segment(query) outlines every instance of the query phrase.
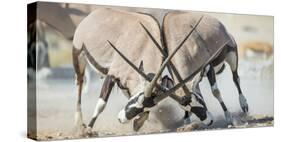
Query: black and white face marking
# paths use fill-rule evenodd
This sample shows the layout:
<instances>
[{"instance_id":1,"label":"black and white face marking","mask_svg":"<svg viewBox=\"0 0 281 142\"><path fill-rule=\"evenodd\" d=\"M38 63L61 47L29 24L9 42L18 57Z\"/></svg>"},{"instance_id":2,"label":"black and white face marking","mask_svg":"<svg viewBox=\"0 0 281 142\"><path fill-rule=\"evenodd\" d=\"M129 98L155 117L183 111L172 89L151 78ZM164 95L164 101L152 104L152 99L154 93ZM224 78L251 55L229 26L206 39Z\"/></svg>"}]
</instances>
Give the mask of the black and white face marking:
<instances>
[{"instance_id":1,"label":"black and white face marking","mask_svg":"<svg viewBox=\"0 0 281 142\"><path fill-rule=\"evenodd\" d=\"M191 101L188 105L184 106L181 107L186 111L194 113L205 125L211 125L213 122L213 118L211 114L207 109L206 105L203 99L200 94L196 93L192 93Z\"/></svg>"},{"instance_id":2,"label":"black and white face marking","mask_svg":"<svg viewBox=\"0 0 281 142\"><path fill-rule=\"evenodd\" d=\"M120 111L118 115L118 118L121 123L125 123L127 122L138 115L139 114L145 112L143 111L148 111L148 109L156 105L155 104L153 99L155 98L153 97L144 97L144 93L142 92L138 94L131 98L125 107L125 108Z\"/></svg>"}]
</instances>

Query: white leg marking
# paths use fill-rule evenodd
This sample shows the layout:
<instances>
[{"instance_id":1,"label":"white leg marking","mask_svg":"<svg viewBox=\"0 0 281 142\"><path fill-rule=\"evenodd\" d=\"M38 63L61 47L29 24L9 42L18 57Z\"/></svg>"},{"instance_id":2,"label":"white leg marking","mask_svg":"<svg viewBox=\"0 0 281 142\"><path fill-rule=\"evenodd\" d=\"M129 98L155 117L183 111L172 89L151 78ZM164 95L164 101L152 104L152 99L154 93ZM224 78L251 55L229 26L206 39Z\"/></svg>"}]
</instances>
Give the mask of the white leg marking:
<instances>
[{"instance_id":1,"label":"white leg marking","mask_svg":"<svg viewBox=\"0 0 281 142\"><path fill-rule=\"evenodd\" d=\"M191 122L191 118L193 113L191 112L189 112L189 117L184 119L184 124L190 124Z\"/></svg>"},{"instance_id":2,"label":"white leg marking","mask_svg":"<svg viewBox=\"0 0 281 142\"><path fill-rule=\"evenodd\" d=\"M236 68L236 64L237 58L235 52L230 52L227 54L226 61L230 66L232 71L234 71Z\"/></svg>"},{"instance_id":3,"label":"white leg marking","mask_svg":"<svg viewBox=\"0 0 281 142\"><path fill-rule=\"evenodd\" d=\"M190 117L184 119L184 124L190 124L191 122L191 121Z\"/></svg>"},{"instance_id":4,"label":"white leg marking","mask_svg":"<svg viewBox=\"0 0 281 142\"><path fill-rule=\"evenodd\" d=\"M90 73L91 75L90 71L91 72L89 68L89 66L85 68L85 73L84 86L82 92L84 94L88 95L89 93L90 88L89 90L90 87L91 77Z\"/></svg>"},{"instance_id":5,"label":"white leg marking","mask_svg":"<svg viewBox=\"0 0 281 142\"><path fill-rule=\"evenodd\" d=\"M238 76L237 79L239 85L240 87L240 78Z\"/></svg>"},{"instance_id":6,"label":"white leg marking","mask_svg":"<svg viewBox=\"0 0 281 142\"><path fill-rule=\"evenodd\" d=\"M211 86L212 91L215 92L213 91L218 90L217 83L215 81L214 85Z\"/></svg>"},{"instance_id":7,"label":"white leg marking","mask_svg":"<svg viewBox=\"0 0 281 142\"><path fill-rule=\"evenodd\" d=\"M216 81L215 83L212 87L211 85L212 92L213 94L220 103L223 102L220 92L217 86L217 85Z\"/></svg>"},{"instance_id":8,"label":"white leg marking","mask_svg":"<svg viewBox=\"0 0 281 142\"><path fill-rule=\"evenodd\" d=\"M243 94L239 94L239 98L240 106L243 108L241 109L246 109L247 108L248 109L248 104L246 99L244 95ZM249 110L247 110L247 111L248 111Z\"/></svg>"},{"instance_id":9,"label":"white leg marking","mask_svg":"<svg viewBox=\"0 0 281 142\"><path fill-rule=\"evenodd\" d=\"M92 117L94 117L92 118L96 117L104 110L106 103L103 99L99 98L98 102L97 102L95 110Z\"/></svg>"},{"instance_id":10,"label":"white leg marking","mask_svg":"<svg viewBox=\"0 0 281 142\"><path fill-rule=\"evenodd\" d=\"M227 124L230 125L232 124L233 120L231 113L229 111L225 111L224 113L226 120Z\"/></svg>"},{"instance_id":11,"label":"white leg marking","mask_svg":"<svg viewBox=\"0 0 281 142\"><path fill-rule=\"evenodd\" d=\"M74 124L75 122L75 126L81 127L83 124L82 116L82 112L80 111L76 111L75 116L75 120Z\"/></svg>"}]
</instances>

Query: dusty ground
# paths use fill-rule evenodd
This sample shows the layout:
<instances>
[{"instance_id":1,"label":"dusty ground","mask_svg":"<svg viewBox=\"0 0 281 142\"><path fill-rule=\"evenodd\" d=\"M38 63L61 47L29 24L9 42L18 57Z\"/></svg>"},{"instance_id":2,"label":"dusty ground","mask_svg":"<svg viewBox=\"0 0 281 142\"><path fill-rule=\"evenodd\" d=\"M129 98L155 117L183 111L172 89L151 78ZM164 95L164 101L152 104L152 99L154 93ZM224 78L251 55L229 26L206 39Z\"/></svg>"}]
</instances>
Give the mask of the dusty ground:
<instances>
[{"instance_id":1,"label":"dusty ground","mask_svg":"<svg viewBox=\"0 0 281 142\"><path fill-rule=\"evenodd\" d=\"M38 139L53 139L76 138L72 136L73 129L74 115L75 109L76 93L74 82L72 79L49 79L42 82L38 82L44 85L37 90L37 109ZM232 128L256 127L263 126L273 126L273 79L263 78L257 79L255 76L249 77L241 75L241 85L244 93L248 100L249 106L250 108L248 116L242 114L239 104L237 91L232 81L232 77L228 68L223 74L218 76L218 84L226 104L230 111L234 116L235 124ZM98 136L109 136L122 135L139 134L154 133L176 131L190 131L189 125L187 128L181 128L184 124L182 120L183 112L175 102L168 98L155 107L148 120L141 129L137 133L133 131L133 126L131 122L127 124L120 124L117 119L117 114L125 104L127 100L118 88L114 89L109 99L107 107L97 120L93 130L98 132ZM206 127L192 128L192 130L219 129L228 128L224 118L223 112L216 99L212 96L208 82L205 78L201 84L200 84L204 98L210 111L215 117L215 123L210 127ZM82 101L82 105L84 121L87 125L90 119L95 107L100 89L102 80L96 78L96 81L92 83L91 93L83 96ZM193 122L199 121L193 116L192 118Z\"/></svg>"},{"instance_id":2,"label":"dusty ground","mask_svg":"<svg viewBox=\"0 0 281 142\"><path fill-rule=\"evenodd\" d=\"M71 47L71 43L60 38L56 38L57 34L49 34L49 42L53 43L52 45L60 48L50 48L50 60L53 71L48 79L38 81L37 100L37 123L38 139L45 140L76 138L72 135L74 123L74 116L76 100L76 93L71 66L71 56L70 52ZM240 60L239 65L239 72L241 76L241 84L243 92L248 100L249 108L249 115L243 115L239 105L238 94L228 67L222 74L217 76L218 85L226 105L233 115L235 124L232 128L258 127L263 126L273 126L274 122L273 95L274 86L273 81L273 60L255 57L250 60ZM216 99L212 95L208 82L205 78L200 85L205 100L210 111L215 116L215 122L211 127L206 127L196 124L197 119L193 115L192 119L195 124L184 126L182 118L184 114L178 105L174 101L169 98L160 103L157 107L153 108L151 115L139 132L134 132L132 122L125 124L120 124L117 119L117 114L126 103L127 101L126 97L116 87L112 92L105 110L97 120L93 130L97 132L97 136L101 137L106 136L141 134L165 132L178 132L196 130L223 129L228 127L224 119L223 111ZM273 45L273 21L272 17L262 17L243 15L225 15L212 13L210 14L218 18L234 36L238 44L249 41L258 41L267 42ZM95 76L92 83L92 87L89 94L83 95L82 100L83 119L87 125L94 110L100 91L102 80ZM164 11L157 15L155 11L144 10L157 16L158 19L163 16Z\"/></svg>"}]
</instances>

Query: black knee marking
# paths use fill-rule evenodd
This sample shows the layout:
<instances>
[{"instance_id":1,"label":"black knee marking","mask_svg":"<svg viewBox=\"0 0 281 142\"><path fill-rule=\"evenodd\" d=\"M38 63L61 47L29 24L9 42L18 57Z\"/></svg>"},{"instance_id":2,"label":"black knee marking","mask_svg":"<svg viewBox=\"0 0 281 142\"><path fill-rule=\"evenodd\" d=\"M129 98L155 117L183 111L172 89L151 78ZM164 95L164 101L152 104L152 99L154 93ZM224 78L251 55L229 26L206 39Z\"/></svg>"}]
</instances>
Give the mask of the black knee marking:
<instances>
[{"instance_id":1,"label":"black knee marking","mask_svg":"<svg viewBox=\"0 0 281 142\"><path fill-rule=\"evenodd\" d=\"M92 128L96 120L96 117L92 118L89 124L87 125Z\"/></svg>"},{"instance_id":2,"label":"black knee marking","mask_svg":"<svg viewBox=\"0 0 281 142\"><path fill-rule=\"evenodd\" d=\"M189 111L185 111L184 119L186 119L190 117L190 112Z\"/></svg>"},{"instance_id":3,"label":"black knee marking","mask_svg":"<svg viewBox=\"0 0 281 142\"><path fill-rule=\"evenodd\" d=\"M215 73L214 68L211 64L210 67L207 73L207 75L210 85L213 86L216 82Z\"/></svg>"},{"instance_id":4,"label":"black knee marking","mask_svg":"<svg viewBox=\"0 0 281 142\"><path fill-rule=\"evenodd\" d=\"M227 109L224 103L225 102L220 102L221 105L224 111L227 111Z\"/></svg>"},{"instance_id":5,"label":"black knee marking","mask_svg":"<svg viewBox=\"0 0 281 142\"><path fill-rule=\"evenodd\" d=\"M233 72L233 80L238 90L239 94L242 94L242 89L241 91L239 77L237 71L238 70L234 71Z\"/></svg>"},{"instance_id":6,"label":"black knee marking","mask_svg":"<svg viewBox=\"0 0 281 142\"><path fill-rule=\"evenodd\" d=\"M216 83L216 79L215 74L216 76L214 69L212 65L211 64L209 71L208 70L207 75L210 85L212 86ZM213 94L216 98L220 97L220 93L218 89L214 90L212 88L212 92ZM221 106L224 111L228 111L227 110L226 106L222 100L221 99L220 104Z\"/></svg>"},{"instance_id":7,"label":"black knee marking","mask_svg":"<svg viewBox=\"0 0 281 142\"><path fill-rule=\"evenodd\" d=\"M99 99L102 99L106 104L107 102L109 97L113 87L114 87L115 83L114 81L114 77L109 75L107 76L106 76L105 80L104 80L100 95ZM88 126L92 128L98 116L98 115L95 117L93 117L88 125ZM98 107L100 106L95 106ZM100 113L103 111L99 112Z\"/></svg>"},{"instance_id":8,"label":"black knee marking","mask_svg":"<svg viewBox=\"0 0 281 142\"><path fill-rule=\"evenodd\" d=\"M115 83L114 81L114 77L109 75L107 76L106 76L105 80L104 80L100 95L100 99L101 98L106 102L107 102L113 87L114 87Z\"/></svg>"}]
</instances>

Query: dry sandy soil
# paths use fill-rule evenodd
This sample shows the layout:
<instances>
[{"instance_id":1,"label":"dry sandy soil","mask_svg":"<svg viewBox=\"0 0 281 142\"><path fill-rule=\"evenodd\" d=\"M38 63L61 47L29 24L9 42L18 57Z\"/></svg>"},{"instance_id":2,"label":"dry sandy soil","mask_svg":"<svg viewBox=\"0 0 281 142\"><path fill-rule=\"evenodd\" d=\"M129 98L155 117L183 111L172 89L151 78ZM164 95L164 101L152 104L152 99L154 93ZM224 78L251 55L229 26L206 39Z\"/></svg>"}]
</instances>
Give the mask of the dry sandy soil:
<instances>
[{"instance_id":1,"label":"dry sandy soil","mask_svg":"<svg viewBox=\"0 0 281 142\"><path fill-rule=\"evenodd\" d=\"M223 111L216 99L212 96L208 82L205 78L201 84L200 84L204 98L210 111L215 117L215 123L209 127L193 125L184 126L182 118L184 114L178 105L172 100L168 98L159 104L157 107L153 108L148 120L138 132L134 132L132 122L125 124L120 124L117 119L117 114L127 102L126 97L117 88L113 90L112 94L109 99L107 107L97 120L93 130L98 134L93 136L111 136L122 135L141 134L167 132L199 130L216 129L223 129L228 127L224 119ZM39 83L44 84L37 91L37 121L38 139L43 140L73 138L78 138L73 136L74 117L76 97L74 81L70 79L49 79L42 82L41 80ZM241 76L241 82L243 91L248 100L249 106L250 108L249 113L246 117L241 111L239 104L237 91L233 83L231 74L228 68L224 73L218 76L218 84L226 104L234 118L234 126L230 128L241 128L250 127L269 126L273 126L273 80L264 78L248 77ZM101 86L102 80L98 79L93 79L97 80L91 83L92 87L89 94L85 94L82 99L82 105L84 121L86 124L89 122L99 95L98 96ZM198 121L195 116L192 116L192 121L197 122Z\"/></svg>"},{"instance_id":2,"label":"dry sandy soil","mask_svg":"<svg viewBox=\"0 0 281 142\"><path fill-rule=\"evenodd\" d=\"M37 125L38 139L43 140L78 138L72 135L73 127L76 97L76 89L74 83L70 57L71 43L59 38L54 38L56 34L50 34L49 40L57 39L57 41L49 41L57 43L53 45L65 48L50 48L51 64L61 70L57 72L54 67L52 74L46 79L38 81L37 98ZM145 122L143 127L138 132L134 132L132 122L125 124L120 124L117 119L117 114L126 103L127 101L126 97L116 87L112 92L105 110L97 120L93 129L96 133L95 137L138 134L156 133L163 132L178 132L196 130L223 129L228 128L224 118L223 112L217 100L213 97L207 80L204 78L200 86L208 108L215 118L215 123L208 128L197 123L196 117L192 116L192 124L184 126L182 118L184 114L176 102L168 98L161 102L157 107L153 108L148 120ZM217 76L218 85L226 105L233 116L235 125L229 128L239 128L269 126L273 126L274 112L273 105L274 101L273 90L274 90L273 77L273 60L256 58L252 60L240 60L239 65L239 72L241 76L241 84L243 92L248 100L249 108L249 115L243 115L239 105L238 94L235 86L232 80L232 76L228 67L222 74ZM238 44L249 41L261 41L273 44L273 18L265 16L260 17L258 16L223 14L210 13L214 16L218 18L234 36ZM83 95L82 100L83 119L86 124L89 122L99 95L102 82L95 74L92 79L90 93ZM166 10L162 10L159 14L153 10L145 10L147 13L153 13L160 20ZM60 59L59 51L63 54L64 58ZM62 68L61 64L65 65Z\"/></svg>"}]
</instances>

